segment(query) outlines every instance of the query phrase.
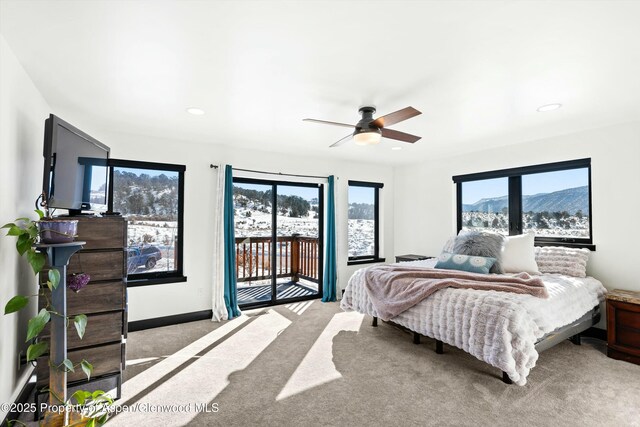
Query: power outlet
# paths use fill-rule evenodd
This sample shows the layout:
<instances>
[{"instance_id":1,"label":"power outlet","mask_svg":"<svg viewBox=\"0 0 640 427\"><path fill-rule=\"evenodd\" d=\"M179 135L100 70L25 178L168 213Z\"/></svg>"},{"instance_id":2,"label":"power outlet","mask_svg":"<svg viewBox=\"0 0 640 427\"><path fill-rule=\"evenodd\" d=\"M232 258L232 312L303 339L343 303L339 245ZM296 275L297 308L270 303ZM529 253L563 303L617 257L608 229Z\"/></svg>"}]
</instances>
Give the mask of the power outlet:
<instances>
[{"instance_id":1,"label":"power outlet","mask_svg":"<svg viewBox=\"0 0 640 427\"><path fill-rule=\"evenodd\" d=\"M25 350L20 350L17 356L17 365L18 371L24 366L28 364Z\"/></svg>"}]
</instances>

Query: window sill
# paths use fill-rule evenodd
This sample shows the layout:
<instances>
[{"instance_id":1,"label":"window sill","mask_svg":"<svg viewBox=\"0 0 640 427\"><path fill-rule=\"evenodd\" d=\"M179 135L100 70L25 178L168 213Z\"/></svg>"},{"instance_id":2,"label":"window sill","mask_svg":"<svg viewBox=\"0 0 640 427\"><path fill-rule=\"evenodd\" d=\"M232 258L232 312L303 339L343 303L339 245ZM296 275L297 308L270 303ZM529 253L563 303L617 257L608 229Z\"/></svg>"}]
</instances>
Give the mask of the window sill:
<instances>
[{"instance_id":1,"label":"window sill","mask_svg":"<svg viewBox=\"0 0 640 427\"><path fill-rule=\"evenodd\" d=\"M127 280L127 287L137 287L142 286L163 284L174 283L187 282L187 276L176 276L174 277L151 278L145 279L141 279Z\"/></svg>"},{"instance_id":2,"label":"window sill","mask_svg":"<svg viewBox=\"0 0 640 427\"><path fill-rule=\"evenodd\" d=\"M368 259L349 260L346 265L356 265L365 264L380 263L385 262L385 258L372 258Z\"/></svg>"}]
</instances>

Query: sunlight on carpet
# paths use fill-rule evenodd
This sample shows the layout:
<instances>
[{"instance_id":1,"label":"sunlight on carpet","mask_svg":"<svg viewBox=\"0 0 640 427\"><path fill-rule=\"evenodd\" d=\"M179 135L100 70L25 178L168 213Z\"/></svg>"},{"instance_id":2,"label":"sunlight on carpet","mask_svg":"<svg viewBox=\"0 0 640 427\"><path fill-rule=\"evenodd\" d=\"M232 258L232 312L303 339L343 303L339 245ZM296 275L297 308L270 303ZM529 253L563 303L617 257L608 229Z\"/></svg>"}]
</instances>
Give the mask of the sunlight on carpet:
<instances>
[{"instance_id":1,"label":"sunlight on carpet","mask_svg":"<svg viewBox=\"0 0 640 427\"><path fill-rule=\"evenodd\" d=\"M301 315L312 305L313 301L314 300L309 300L311 301L305 301L297 303L291 304L286 305L285 307L295 313L299 315Z\"/></svg>"},{"instance_id":2,"label":"sunlight on carpet","mask_svg":"<svg viewBox=\"0 0 640 427\"><path fill-rule=\"evenodd\" d=\"M365 315L355 312L344 312L335 314L325 328L303 359L287 382L285 386L276 399L278 401L334 380L341 378L343 376L337 370L333 362L333 338L341 331L358 331Z\"/></svg>"},{"instance_id":3,"label":"sunlight on carpet","mask_svg":"<svg viewBox=\"0 0 640 427\"><path fill-rule=\"evenodd\" d=\"M147 357L149 358L144 358L131 360L127 360L126 362L126 366L132 366L145 363L152 361L158 360L160 357Z\"/></svg>"},{"instance_id":4,"label":"sunlight on carpet","mask_svg":"<svg viewBox=\"0 0 640 427\"><path fill-rule=\"evenodd\" d=\"M249 320L248 316L244 315L229 322L154 366L123 383L123 397L117 404L147 403L155 405L186 405L212 402L215 398L229 383L228 378L234 372L243 370L292 323L272 309L254 318L241 329L202 354L211 345ZM126 425L148 425L151 414L143 412L127 412L119 415L109 422L109 426ZM184 426L198 413L166 412L162 414L162 426ZM167 376L171 376L170 381L155 384Z\"/></svg>"}]
</instances>

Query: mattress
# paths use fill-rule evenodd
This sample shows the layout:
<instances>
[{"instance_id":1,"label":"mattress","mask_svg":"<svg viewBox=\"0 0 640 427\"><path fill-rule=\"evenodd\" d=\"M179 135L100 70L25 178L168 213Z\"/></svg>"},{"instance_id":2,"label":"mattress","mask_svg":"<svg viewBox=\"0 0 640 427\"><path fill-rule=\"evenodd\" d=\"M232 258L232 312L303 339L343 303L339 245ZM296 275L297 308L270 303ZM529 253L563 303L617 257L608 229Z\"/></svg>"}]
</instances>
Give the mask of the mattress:
<instances>
[{"instance_id":1,"label":"mattress","mask_svg":"<svg viewBox=\"0 0 640 427\"><path fill-rule=\"evenodd\" d=\"M535 343L546 334L577 320L604 300L606 290L601 282L592 277L578 278L554 274L540 275L549 294L548 300L526 295L495 291L447 288L438 291L426 299L390 320L421 334L457 347L505 372L515 384L526 385L526 378L538 359ZM355 311L377 317L377 313L370 300L364 286L364 267L353 274L345 290L340 307L346 311ZM401 264L433 268L437 260L429 259Z\"/></svg>"}]
</instances>

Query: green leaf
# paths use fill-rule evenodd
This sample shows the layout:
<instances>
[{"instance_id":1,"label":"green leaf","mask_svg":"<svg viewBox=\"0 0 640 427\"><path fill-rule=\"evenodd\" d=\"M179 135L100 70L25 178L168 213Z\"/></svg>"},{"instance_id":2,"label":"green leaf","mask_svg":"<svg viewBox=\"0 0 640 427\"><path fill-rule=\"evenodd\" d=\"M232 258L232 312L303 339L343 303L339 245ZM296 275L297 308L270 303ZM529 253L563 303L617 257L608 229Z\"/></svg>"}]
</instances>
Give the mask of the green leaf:
<instances>
[{"instance_id":1,"label":"green leaf","mask_svg":"<svg viewBox=\"0 0 640 427\"><path fill-rule=\"evenodd\" d=\"M16 247L18 252L21 256L31 248L33 241L29 236L28 234L24 233L18 237L16 244Z\"/></svg>"},{"instance_id":2,"label":"green leaf","mask_svg":"<svg viewBox=\"0 0 640 427\"><path fill-rule=\"evenodd\" d=\"M16 227L16 224L14 223L8 223L0 227L0 229Z\"/></svg>"},{"instance_id":3,"label":"green leaf","mask_svg":"<svg viewBox=\"0 0 640 427\"><path fill-rule=\"evenodd\" d=\"M85 427L96 427L96 423L95 425L96 420L95 418L91 418L85 425Z\"/></svg>"},{"instance_id":4,"label":"green leaf","mask_svg":"<svg viewBox=\"0 0 640 427\"><path fill-rule=\"evenodd\" d=\"M69 399L69 400L74 399L76 400L77 404L82 405L84 405L85 401L85 391L81 390L77 390L77 391L73 393Z\"/></svg>"},{"instance_id":5,"label":"green leaf","mask_svg":"<svg viewBox=\"0 0 640 427\"><path fill-rule=\"evenodd\" d=\"M17 226L12 226L14 227L10 227L7 233L7 236L19 236L27 232L23 229Z\"/></svg>"},{"instance_id":6,"label":"green leaf","mask_svg":"<svg viewBox=\"0 0 640 427\"><path fill-rule=\"evenodd\" d=\"M27 337L26 342L33 338L37 336L42 330L50 319L50 314L44 307L35 317L29 320L28 324Z\"/></svg>"},{"instance_id":7,"label":"green leaf","mask_svg":"<svg viewBox=\"0 0 640 427\"><path fill-rule=\"evenodd\" d=\"M33 344L30 345L27 350L27 361L31 361L36 359L47 351L48 347L48 343L45 341L41 342L40 342Z\"/></svg>"},{"instance_id":8,"label":"green leaf","mask_svg":"<svg viewBox=\"0 0 640 427\"><path fill-rule=\"evenodd\" d=\"M34 223L32 223L28 226L27 230L30 237L31 238L35 240L38 237L39 233L37 227Z\"/></svg>"},{"instance_id":9,"label":"green leaf","mask_svg":"<svg viewBox=\"0 0 640 427\"><path fill-rule=\"evenodd\" d=\"M93 366L90 363L83 359L81 363L81 367L83 371L87 377L88 381L90 378L93 370Z\"/></svg>"},{"instance_id":10,"label":"green leaf","mask_svg":"<svg viewBox=\"0 0 640 427\"><path fill-rule=\"evenodd\" d=\"M33 250L29 250L31 251L26 252L28 261L32 268L35 274L38 274L43 268L46 262L46 257L44 254L37 252Z\"/></svg>"},{"instance_id":11,"label":"green leaf","mask_svg":"<svg viewBox=\"0 0 640 427\"><path fill-rule=\"evenodd\" d=\"M45 215L43 211L38 209L34 210L34 213L35 211L38 215L40 220L41 219L45 216Z\"/></svg>"},{"instance_id":12,"label":"green leaf","mask_svg":"<svg viewBox=\"0 0 640 427\"><path fill-rule=\"evenodd\" d=\"M74 317L74 324L80 339L83 339L83 335L84 336L87 323L87 316L83 314L80 314Z\"/></svg>"},{"instance_id":13,"label":"green leaf","mask_svg":"<svg viewBox=\"0 0 640 427\"><path fill-rule=\"evenodd\" d=\"M62 364L67 370L68 371L75 372L74 366L70 359L64 359L62 363Z\"/></svg>"},{"instance_id":14,"label":"green leaf","mask_svg":"<svg viewBox=\"0 0 640 427\"><path fill-rule=\"evenodd\" d=\"M17 295L7 302L5 309L4 314L12 313L20 310L28 304L29 298L21 295Z\"/></svg>"},{"instance_id":15,"label":"green leaf","mask_svg":"<svg viewBox=\"0 0 640 427\"><path fill-rule=\"evenodd\" d=\"M52 288L55 289L57 288L59 283L60 283L60 271L54 268L50 270L49 269L48 276L49 280L51 283Z\"/></svg>"}]
</instances>

